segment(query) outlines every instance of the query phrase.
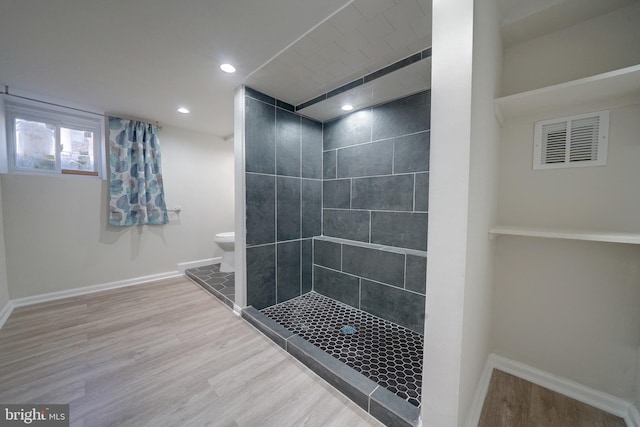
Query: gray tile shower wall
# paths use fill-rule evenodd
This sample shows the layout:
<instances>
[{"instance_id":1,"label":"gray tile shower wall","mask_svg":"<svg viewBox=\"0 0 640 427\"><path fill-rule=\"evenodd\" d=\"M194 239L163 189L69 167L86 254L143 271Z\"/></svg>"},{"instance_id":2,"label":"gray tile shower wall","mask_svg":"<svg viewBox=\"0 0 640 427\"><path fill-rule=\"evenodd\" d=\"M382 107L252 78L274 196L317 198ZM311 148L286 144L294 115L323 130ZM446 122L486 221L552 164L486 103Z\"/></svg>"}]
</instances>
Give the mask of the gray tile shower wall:
<instances>
[{"instance_id":1,"label":"gray tile shower wall","mask_svg":"<svg viewBox=\"0 0 640 427\"><path fill-rule=\"evenodd\" d=\"M277 271L276 296L277 302L282 302L296 297L301 295L302 272L301 269L301 248L300 241L296 240L277 244Z\"/></svg>"},{"instance_id":2,"label":"gray tile shower wall","mask_svg":"<svg viewBox=\"0 0 640 427\"><path fill-rule=\"evenodd\" d=\"M426 91L371 108L359 111L324 124L323 145L323 237L314 239L314 291L325 295L423 334L426 291L426 263L428 211L430 139L430 92Z\"/></svg>"},{"instance_id":3,"label":"gray tile shower wall","mask_svg":"<svg viewBox=\"0 0 640 427\"><path fill-rule=\"evenodd\" d=\"M311 289L422 333L425 295L429 178L429 92L424 92L351 114L323 124L293 113L287 104L246 87L245 134L247 278L247 303L258 309L295 297ZM350 240L334 242L312 238L321 235ZM362 247L358 242L362 242L376 248ZM392 247L381 251L380 246Z\"/></svg>"},{"instance_id":4,"label":"gray tile shower wall","mask_svg":"<svg viewBox=\"0 0 640 427\"><path fill-rule=\"evenodd\" d=\"M316 236L321 234L322 195L322 183L320 180L302 179L302 237L305 238Z\"/></svg>"},{"instance_id":5,"label":"gray tile shower wall","mask_svg":"<svg viewBox=\"0 0 640 427\"><path fill-rule=\"evenodd\" d=\"M424 334L424 318L426 298L426 253L386 247L364 247L357 243L328 237L318 237L313 239L314 245L314 288L316 292L400 325L419 333Z\"/></svg>"},{"instance_id":6,"label":"gray tile shower wall","mask_svg":"<svg viewBox=\"0 0 640 427\"><path fill-rule=\"evenodd\" d=\"M245 88L245 166L247 294L247 304L259 309L296 297L312 289L312 236L321 235L323 155L323 124L291 112L292 106L249 88Z\"/></svg>"},{"instance_id":7,"label":"gray tile shower wall","mask_svg":"<svg viewBox=\"0 0 640 427\"><path fill-rule=\"evenodd\" d=\"M350 114L324 124L323 143L323 235L340 238L422 251L426 251L427 239L430 140L430 90Z\"/></svg>"}]
</instances>

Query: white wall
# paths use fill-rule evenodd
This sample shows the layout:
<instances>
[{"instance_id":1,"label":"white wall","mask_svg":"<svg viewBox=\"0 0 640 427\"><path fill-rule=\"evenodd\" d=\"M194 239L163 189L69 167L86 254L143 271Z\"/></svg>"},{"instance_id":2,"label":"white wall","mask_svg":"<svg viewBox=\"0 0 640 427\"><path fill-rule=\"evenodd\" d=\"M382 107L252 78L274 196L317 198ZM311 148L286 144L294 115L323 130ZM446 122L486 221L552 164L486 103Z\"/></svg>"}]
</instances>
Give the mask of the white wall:
<instances>
[{"instance_id":1,"label":"white wall","mask_svg":"<svg viewBox=\"0 0 640 427\"><path fill-rule=\"evenodd\" d=\"M493 332L494 352L640 404L640 310L640 250L639 246L608 243L566 241L499 236L496 249ZM639 233L640 229L640 201L637 184L640 180L640 108L637 98L609 100L562 110L549 110L542 114L505 123L501 135L498 223L508 225L559 227ZM504 52L503 95L510 94L576 79L629 66L640 64L640 1L624 8L509 48ZM598 167L532 171L533 121L601 110L609 108L611 116L607 166Z\"/></svg>"},{"instance_id":2,"label":"white wall","mask_svg":"<svg viewBox=\"0 0 640 427\"><path fill-rule=\"evenodd\" d=\"M108 183L97 179L71 176L51 177L20 175L4 175L2 181L2 187L8 281L11 298L18 298L161 273L175 271L177 263L210 258L220 254L213 240L215 233L233 230L233 145L211 135L165 127L160 132L166 200L169 208L180 205L184 211L178 216L171 212L169 225L118 228L106 226Z\"/></svg>"},{"instance_id":3,"label":"white wall","mask_svg":"<svg viewBox=\"0 0 640 427\"><path fill-rule=\"evenodd\" d=\"M640 248L635 245L507 237L497 238L495 306L493 329L495 352L502 355L620 397L637 400L638 350L640 343ZM568 110L547 113L545 118L610 108L608 161L607 166L536 171L532 170L533 122L544 117L532 117L507 124L503 127L500 159L499 224L640 232L640 201L637 184L640 180L640 120L640 106L614 100L607 103L581 106Z\"/></svg>"},{"instance_id":4,"label":"white wall","mask_svg":"<svg viewBox=\"0 0 640 427\"><path fill-rule=\"evenodd\" d=\"M503 95L507 95L593 75L629 66L640 64L640 1L606 15L582 22L573 26L514 46L505 50L504 64Z\"/></svg>"},{"instance_id":5,"label":"white wall","mask_svg":"<svg viewBox=\"0 0 640 427\"><path fill-rule=\"evenodd\" d=\"M426 426L456 426L460 424L460 393L464 296L466 280L467 230L469 195L473 29L473 0L447 0L433 3L432 35L433 40L432 53L431 131L428 253L427 266L427 292L425 328L424 366L422 396L422 423Z\"/></svg>"},{"instance_id":6,"label":"white wall","mask_svg":"<svg viewBox=\"0 0 640 427\"><path fill-rule=\"evenodd\" d=\"M533 129L535 117L515 123L508 123L503 126L500 166L499 223L506 225L554 226L599 230L640 232L640 198L637 193L640 180L640 119L640 105L609 107L606 103L590 107L584 107L547 114L546 118L610 108L610 123L608 161L606 166L534 171L532 167L533 149Z\"/></svg>"},{"instance_id":7,"label":"white wall","mask_svg":"<svg viewBox=\"0 0 640 427\"><path fill-rule=\"evenodd\" d=\"M497 240L494 334L495 353L623 398L633 399L640 341L640 247L632 245L592 242L584 242L501 236Z\"/></svg>"},{"instance_id":8,"label":"white wall","mask_svg":"<svg viewBox=\"0 0 640 427\"><path fill-rule=\"evenodd\" d=\"M9 293L7 280L6 267L6 257L4 235L4 230L2 210L3 205L1 184L3 175L0 175L0 313L9 300Z\"/></svg>"},{"instance_id":9,"label":"white wall","mask_svg":"<svg viewBox=\"0 0 640 427\"><path fill-rule=\"evenodd\" d=\"M422 408L423 426L458 426L465 422L487 357L491 351L491 327L494 251L488 235L489 227L495 223L497 214L497 192L499 141L499 128L493 114L493 100L499 90L502 53L495 0L452 0L433 4L433 38L430 185L427 297Z\"/></svg>"},{"instance_id":10,"label":"white wall","mask_svg":"<svg viewBox=\"0 0 640 427\"><path fill-rule=\"evenodd\" d=\"M464 300L459 419L465 421L486 360L491 351L492 306L494 254L494 241L489 239L488 230L496 224L498 200L498 165L500 141L500 129L493 113L493 103L500 91L502 63L502 48L495 0L476 0L474 10L474 35L472 97L470 175L467 242L467 269Z\"/></svg>"},{"instance_id":11,"label":"white wall","mask_svg":"<svg viewBox=\"0 0 640 427\"><path fill-rule=\"evenodd\" d=\"M245 141L244 137L245 125L245 86L238 86L234 92L234 161L235 167L234 172L235 216L235 273L234 277L235 283L235 298L234 300L236 307L246 307L247 298L246 285L246 219L245 195L246 191L245 180Z\"/></svg>"}]
</instances>

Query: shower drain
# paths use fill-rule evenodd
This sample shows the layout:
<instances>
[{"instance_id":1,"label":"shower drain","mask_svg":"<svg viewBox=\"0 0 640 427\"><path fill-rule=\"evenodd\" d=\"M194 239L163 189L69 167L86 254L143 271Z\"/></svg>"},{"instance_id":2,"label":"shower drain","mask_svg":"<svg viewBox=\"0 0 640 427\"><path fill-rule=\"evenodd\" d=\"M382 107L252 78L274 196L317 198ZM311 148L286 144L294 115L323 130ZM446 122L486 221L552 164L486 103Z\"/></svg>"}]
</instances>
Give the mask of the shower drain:
<instances>
[{"instance_id":1,"label":"shower drain","mask_svg":"<svg viewBox=\"0 0 640 427\"><path fill-rule=\"evenodd\" d=\"M415 406L419 406L421 393L423 336L415 332L312 291L301 296L260 310L265 315L362 374Z\"/></svg>"},{"instance_id":2,"label":"shower drain","mask_svg":"<svg viewBox=\"0 0 640 427\"><path fill-rule=\"evenodd\" d=\"M341 333L347 335L352 335L356 333L357 331L358 330L354 327L349 325L344 325L340 330Z\"/></svg>"}]
</instances>

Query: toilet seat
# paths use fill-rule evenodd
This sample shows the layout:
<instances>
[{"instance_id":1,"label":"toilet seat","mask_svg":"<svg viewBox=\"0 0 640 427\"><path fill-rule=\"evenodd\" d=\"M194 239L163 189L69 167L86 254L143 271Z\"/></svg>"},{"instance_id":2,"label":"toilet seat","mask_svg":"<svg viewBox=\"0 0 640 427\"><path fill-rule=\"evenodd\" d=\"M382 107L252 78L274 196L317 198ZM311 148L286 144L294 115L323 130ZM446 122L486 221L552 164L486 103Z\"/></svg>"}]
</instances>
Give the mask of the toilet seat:
<instances>
[{"instance_id":1,"label":"toilet seat","mask_svg":"<svg viewBox=\"0 0 640 427\"><path fill-rule=\"evenodd\" d=\"M231 272L235 271L234 264L235 266L235 232L223 232L215 235L214 241L223 252L221 258L220 272Z\"/></svg>"}]
</instances>

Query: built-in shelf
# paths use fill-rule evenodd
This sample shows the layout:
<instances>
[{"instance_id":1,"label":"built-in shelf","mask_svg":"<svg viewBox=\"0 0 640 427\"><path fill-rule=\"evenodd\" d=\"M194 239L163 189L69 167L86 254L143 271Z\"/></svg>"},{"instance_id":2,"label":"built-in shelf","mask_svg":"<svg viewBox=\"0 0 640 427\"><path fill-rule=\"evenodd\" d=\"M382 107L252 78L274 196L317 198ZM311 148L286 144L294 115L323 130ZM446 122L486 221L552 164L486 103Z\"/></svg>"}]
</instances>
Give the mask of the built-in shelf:
<instances>
[{"instance_id":1,"label":"built-in shelf","mask_svg":"<svg viewBox=\"0 0 640 427\"><path fill-rule=\"evenodd\" d=\"M495 99L494 104L496 116L501 123L516 118L537 114L552 109L561 109L614 98L640 96L640 64L625 68L589 77Z\"/></svg>"},{"instance_id":2,"label":"built-in shelf","mask_svg":"<svg viewBox=\"0 0 640 427\"><path fill-rule=\"evenodd\" d=\"M631 233L609 232L571 229L557 228L530 227L514 226L495 226L488 231L492 235L507 235L524 236L544 238L576 240L633 244L640 244L640 233Z\"/></svg>"},{"instance_id":3,"label":"built-in shelf","mask_svg":"<svg viewBox=\"0 0 640 427\"><path fill-rule=\"evenodd\" d=\"M427 252L423 251L399 247L371 243L340 238L329 236L314 236L314 239L317 240L329 241L335 243L368 248L397 253L418 256L423 257L427 257Z\"/></svg>"}]
</instances>

